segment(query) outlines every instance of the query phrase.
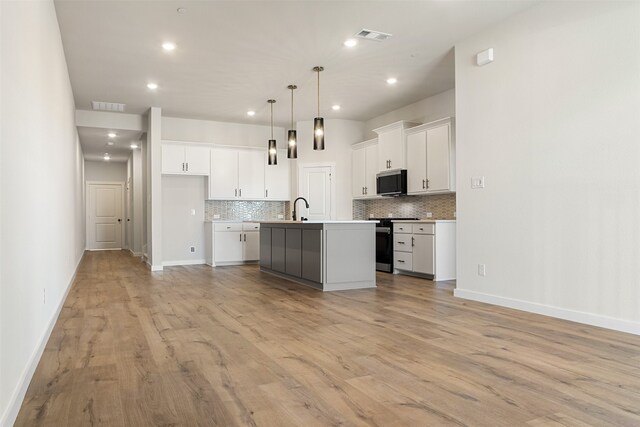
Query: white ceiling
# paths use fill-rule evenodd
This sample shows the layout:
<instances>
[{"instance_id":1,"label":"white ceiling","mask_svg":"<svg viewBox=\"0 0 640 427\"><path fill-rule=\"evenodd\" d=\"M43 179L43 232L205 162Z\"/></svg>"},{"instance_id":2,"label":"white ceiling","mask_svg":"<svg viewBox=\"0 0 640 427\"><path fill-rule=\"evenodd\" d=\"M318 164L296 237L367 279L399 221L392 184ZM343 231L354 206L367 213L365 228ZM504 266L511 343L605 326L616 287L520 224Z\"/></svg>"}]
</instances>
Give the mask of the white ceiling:
<instances>
[{"instance_id":1,"label":"white ceiling","mask_svg":"<svg viewBox=\"0 0 640 427\"><path fill-rule=\"evenodd\" d=\"M78 126L78 131L82 146L84 158L87 160L103 160L104 154L109 153L112 162L118 162L127 161L130 155L132 149L130 147L131 143L139 141L143 133L139 131L123 130L112 130L118 135L114 138L108 138L109 130L98 128ZM112 146L107 145L109 142L114 142Z\"/></svg>"},{"instance_id":2,"label":"white ceiling","mask_svg":"<svg viewBox=\"0 0 640 427\"><path fill-rule=\"evenodd\" d=\"M297 83L295 120L309 120L316 116L316 78L311 69L317 64L326 67L321 76L321 113L324 117L365 120L454 87L453 47L456 42L535 3L529 0L487 1L438 0L434 1L143 1L57 0L55 3L77 109L91 109L91 100L127 103L126 113L144 113L150 105L163 107L163 115L237 122L266 124L269 120L267 98L278 100L274 107L276 125L287 126L290 115L290 93L286 88L288 84ZM355 48L345 48L342 42L364 27L393 34L392 39L382 42L361 40ZM165 53L160 46L165 41L176 42L177 50ZM160 88L154 92L145 88L148 81L158 82ZM398 83L392 87L384 82L390 76L397 77ZM336 113L329 107L336 102L343 109ZM250 108L258 112L253 119L245 114ZM177 14L177 7L186 7L186 14Z\"/></svg>"}]
</instances>

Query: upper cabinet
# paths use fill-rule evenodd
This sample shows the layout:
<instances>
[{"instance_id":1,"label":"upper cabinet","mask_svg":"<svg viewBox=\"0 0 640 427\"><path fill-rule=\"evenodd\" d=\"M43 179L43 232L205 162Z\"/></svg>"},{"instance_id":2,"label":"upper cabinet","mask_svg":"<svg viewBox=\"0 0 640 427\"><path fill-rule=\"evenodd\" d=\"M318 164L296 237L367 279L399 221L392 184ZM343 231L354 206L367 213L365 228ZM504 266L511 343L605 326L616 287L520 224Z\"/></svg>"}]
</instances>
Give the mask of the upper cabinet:
<instances>
[{"instance_id":1,"label":"upper cabinet","mask_svg":"<svg viewBox=\"0 0 640 427\"><path fill-rule=\"evenodd\" d=\"M265 183L264 190L264 199L271 200L286 201L290 200L290 163L287 157L287 150L285 149L279 150L277 152L277 165L268 165L264 166L265 175L264 182ZM263 164L267 164L267 153L263 153Z\"/></svg>"},{"instance_id":2,"label":"upper cabinet","mask_svg":"<svg viewBox=\"0 0 640 427\"><path fill-rule=\"evenodd\" d=\"M455 192L455 141L453 119L447 118L412 128L406 132L407 178L407 194L421 194Z\"/></svg>"},{"instance_id":3,"label":"upper cabinet","mask_svg":"<svg viewBox=\"0 0 640 427\"><path fill-rule=\"evenodd\" d=\"M210 167L209 162L209 147L200 147L184 144L162 143L162 174L200 175L209 175L209 171Z\"/></svg>"},{"instance_id":4,"label":"upper cabinet","mask_svg":"<svg viewBox=\"0 0 640 427\"><path fill-rule=\"evenodd\" d=\"M406 168L405 155L404 133L406 129L416 126L417 124L403 121L401 121L372 130L378 134L378 172L391 169L401 169Z\"/></svg>"},{"instance_id":5,"label":"upper cabinet","mask_svg":"<svg viewBox=\"0 0 640 427\"><path fill-rule=\"evenodd\" d=\"M376 175L378 171L378 146L376 138L353 146L352 155L352 194L354 198L368 198L376 196Z\"/></svg>"}]
</instances>

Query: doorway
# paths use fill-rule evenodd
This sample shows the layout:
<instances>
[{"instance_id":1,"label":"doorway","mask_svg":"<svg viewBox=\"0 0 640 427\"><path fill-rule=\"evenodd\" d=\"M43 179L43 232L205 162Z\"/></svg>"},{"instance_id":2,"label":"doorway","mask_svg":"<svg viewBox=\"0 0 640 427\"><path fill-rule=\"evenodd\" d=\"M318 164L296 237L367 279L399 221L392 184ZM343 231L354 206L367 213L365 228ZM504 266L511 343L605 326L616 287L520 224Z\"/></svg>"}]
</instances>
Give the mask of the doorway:
<instances>
[{"instance_id":1,"label":"doorway","mask_svg":"<svg viewBox=\"0 0 640 427\"><path fill-rule=\"evenodd\" d=\"M309 203L309 209L306 209L303 204L297 205L301 210L300 216L304 216L310 220L334 220L336 216L335 185L335 163L318 163L316 164L300 164L298 172L299 181L298 185L299 195L305 198Z\"/></svg>"},{"instance_id":2,"label":"doorway","mask_svg":"<svg viewBox=\"0 0 640 427\"><path fill-rule=\"evenodd\" d=\"M123 223L123 183L87 182L87 250L109 250L122 248L124 230Z\"/></svg>"}]
</instances>

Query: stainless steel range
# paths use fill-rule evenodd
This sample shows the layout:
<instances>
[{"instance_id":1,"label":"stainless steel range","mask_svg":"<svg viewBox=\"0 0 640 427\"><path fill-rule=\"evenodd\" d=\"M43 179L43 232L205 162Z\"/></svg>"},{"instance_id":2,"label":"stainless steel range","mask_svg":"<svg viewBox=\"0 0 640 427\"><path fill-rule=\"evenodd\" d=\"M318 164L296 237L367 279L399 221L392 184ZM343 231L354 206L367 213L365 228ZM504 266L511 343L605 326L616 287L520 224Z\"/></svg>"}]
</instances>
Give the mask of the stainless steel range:
<instances>
[{"instance_id":1,"label":"stainless steel range","mask_svg":"<svg viewBox=\"0 0 640 427\"><path fill-rule=\"evenodd\" d=\"M379 271L392 272L394 263L393 256L393 225L392 221L397 220L418 220L418 218L371 218L369 219L378 221L376 228L376 269Z\"/></svg>"}]
</instances>

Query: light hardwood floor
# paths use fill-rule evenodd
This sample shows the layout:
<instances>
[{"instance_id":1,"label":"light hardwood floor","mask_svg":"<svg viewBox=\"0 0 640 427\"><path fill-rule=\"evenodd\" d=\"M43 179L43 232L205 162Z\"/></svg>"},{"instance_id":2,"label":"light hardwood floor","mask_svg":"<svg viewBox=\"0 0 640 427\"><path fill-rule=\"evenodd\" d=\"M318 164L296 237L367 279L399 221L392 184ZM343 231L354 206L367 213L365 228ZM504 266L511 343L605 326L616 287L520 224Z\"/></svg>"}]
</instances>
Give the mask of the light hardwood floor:
<instances>
[{"instance_id":1,"label":"light hardwood floor","mask_svg":"<svg viewBox=\"0 0 640 427\"><path fill-rule=\"evenodd\" d=\"M213 268L203 266L173 267L154 274L125 252L88 252L29 388L16 425L82 426L86 425L141 426L161 425L210 426L309 426L364 425L377 426L533 426L640 425L640 337L454 298L450 287L414 278L378 273L378 289L322 293L261 273L256 266Z\"/></svg>"}]
</instances>

